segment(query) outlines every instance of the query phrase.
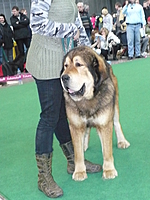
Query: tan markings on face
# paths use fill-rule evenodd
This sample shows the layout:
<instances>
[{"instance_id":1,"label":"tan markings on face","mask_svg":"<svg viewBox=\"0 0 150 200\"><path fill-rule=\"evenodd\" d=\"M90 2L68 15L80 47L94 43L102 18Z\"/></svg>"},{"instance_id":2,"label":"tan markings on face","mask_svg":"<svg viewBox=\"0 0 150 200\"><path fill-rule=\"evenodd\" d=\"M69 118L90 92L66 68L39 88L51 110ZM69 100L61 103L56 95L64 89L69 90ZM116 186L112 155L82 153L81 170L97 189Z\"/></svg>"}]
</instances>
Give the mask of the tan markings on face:
<instances>
[{"instance_id":1,"label":"tan markings on face","mask_svg":"<svg viewBox=\"0 0 150 200\"><path fill-rule=\"evenodd\" d=\"M84 83L86 87L86 91L84 95L85 98L89 99L93 97L94 81L92 76L89 70L88 69L86 62L79 56L75 56L73 59L73 61L71 61L69 57L67 57L64 64L65 70L63 74L65 74L69 75L70 79L68 87L72 90L75 91L79 91L82 87Z\"/></svg>"}]
</instances>

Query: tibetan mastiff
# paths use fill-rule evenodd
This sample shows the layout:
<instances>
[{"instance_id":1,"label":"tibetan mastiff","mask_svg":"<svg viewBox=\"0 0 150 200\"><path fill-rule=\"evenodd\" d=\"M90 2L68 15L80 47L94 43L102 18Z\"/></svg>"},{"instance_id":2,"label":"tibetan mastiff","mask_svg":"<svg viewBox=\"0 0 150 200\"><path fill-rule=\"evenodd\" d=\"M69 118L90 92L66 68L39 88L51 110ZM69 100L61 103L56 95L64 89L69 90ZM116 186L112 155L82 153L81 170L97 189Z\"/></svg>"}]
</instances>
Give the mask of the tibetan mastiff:
<instances>
[{"instance_id":1,"label":"tibetan mastiff","mask_svg":"<svg viewBox=\"0 0 150 200\"><path fill-rule=\"evenodd\" d=\"M118 144L118 148L127 148L131 145L129 143L125 138L119 120L118 90L117 81L116 77L113 73L111 66L101 57L94 52L90 47L81 46L75 48L67 53L64 57L63 62L63 67L61 73L61 82L64 90L64 94L66 103L66 110L69 122L70 129L73 143L74 147L75 161L75 170L73 174L73 179L77 181L81 181L87 178L86 169L84 162L84 138L87 128L89 131L91 127L95 127L99 136L101 143L103 155L103 179L112 179L117 176L117 172L115 168L112 150L112 141L113 125L115 130Z\"/></svg>"}]
</instances>

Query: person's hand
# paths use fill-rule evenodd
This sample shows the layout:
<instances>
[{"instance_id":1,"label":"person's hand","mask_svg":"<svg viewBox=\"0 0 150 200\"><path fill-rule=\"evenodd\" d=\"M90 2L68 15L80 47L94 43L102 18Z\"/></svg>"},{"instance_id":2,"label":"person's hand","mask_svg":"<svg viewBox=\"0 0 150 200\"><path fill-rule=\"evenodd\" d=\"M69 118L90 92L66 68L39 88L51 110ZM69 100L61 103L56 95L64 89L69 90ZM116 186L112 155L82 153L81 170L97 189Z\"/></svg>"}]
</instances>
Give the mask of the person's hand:
<instances>
[{"instance_id":1,"label":"person's hand","mask_svg":"<svg viewBox=\"0 0 150 200\"><path fill-rule=\"evenodd\" d=\"M80 32L78 28L76 35L74 36L74 40L78 40L80 35Z\"/></svg>"},{"instance_id":2,"label":"person's hand","mask_svg":"<svg viewBox=\"0 0 150 200\"><path fill-rule=\"evenodd\" d=\"M125 3L125 5L128 5L129 3L130 2L126 0Z\"/></svg>"}]
</instances>

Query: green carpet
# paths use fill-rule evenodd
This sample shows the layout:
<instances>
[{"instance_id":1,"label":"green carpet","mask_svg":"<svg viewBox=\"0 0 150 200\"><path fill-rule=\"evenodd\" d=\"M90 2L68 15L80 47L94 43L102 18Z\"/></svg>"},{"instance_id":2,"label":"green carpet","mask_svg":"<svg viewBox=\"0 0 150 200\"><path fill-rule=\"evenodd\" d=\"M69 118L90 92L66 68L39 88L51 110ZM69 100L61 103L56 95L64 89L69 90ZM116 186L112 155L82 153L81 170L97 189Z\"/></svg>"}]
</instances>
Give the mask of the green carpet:
<instances>
[{"instance_id":1,"label":"green carpet","mask_svg":"<svg viewBox=\"0 0 150 200\"><path fill-rule=\"evenodd\" d=\"M59 199L68 200L142 200L150 200L150 194L150 121L150 58L145 59L141 59L119 64L113 66L114 72L118 79L119 87L120 118L126 139L131 143L130 149L123 150L117 149L115 134L113 136L113 151L115 162L115 166L118 172L118 177L113 180L102 180L102 173L92 174L88 174L88 179L82 182L77 182L73 181L71 175L67 175L66 168L67 164L56 139L54 138L53 174L56 181L63 189L65 195ZM37 189L37 170L34 152L35 146L34 142L35 138L35 131L38 121L40 109L38 101L36 88L34 82L24 84L0 89L0 193L4 195L10 200L43 200L48 199L44 194ZM90 144L89 148L85 155L86 158L94 162L102 164L102 155L100 142L96 133L95 129L92 129Z\"/></svg>"}]
</instances>

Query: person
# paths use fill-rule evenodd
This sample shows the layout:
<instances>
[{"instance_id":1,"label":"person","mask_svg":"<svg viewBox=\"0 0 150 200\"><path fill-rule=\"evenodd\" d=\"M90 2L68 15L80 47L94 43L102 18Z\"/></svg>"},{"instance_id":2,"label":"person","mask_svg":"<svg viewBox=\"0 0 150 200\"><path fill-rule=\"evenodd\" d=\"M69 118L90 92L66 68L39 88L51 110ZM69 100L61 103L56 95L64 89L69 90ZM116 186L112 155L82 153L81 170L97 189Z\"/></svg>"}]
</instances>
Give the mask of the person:
<instances>
[{"instance_id":1,"label":"person","mask_svg":"<svg viewBox=\"0 0 150 200\"><path fill-rule=\"evenodd\" d=\"M20 13L22 13L27 16L27 10L24 8L23 7L20 11ZM29 44L31 42L32 36L32 31L30 27L30 24L28 27L30 35L30 39ZM26 51L28 49L25 49L25 53ZM30 47L30 44L29 45ZM25 46L25 45L24 44L24 46Z\"/></svg>"},{"instance_id":2,"label":"person","mask_svg":"<svg viewBox=\"0 0 150 200\"><path fill-rule=\"evenodd\" d=\"M150 14L150 10L148 6L148 1L146 0L147 1L143 1L143 8L145 16L145 19L147 23L147 19Z\"/></svg>"},{"instance_id":3,"label":"person","mask_svg":"<svg viewBox=\"0 0 150 200\"><path fill-rule=\"evenodd\" d=\"M78 11L79 11L82 22L88 37L89 37L90 40L92 29L93 29L92 24L90 18L88 14L85 10L83 2L79 2L77 3Z\"/></svg>"},{"instance_id":4,"label":"person","mask_svg":"<svg viewBox=\"0 0 150 200\"><path fill-rule=\"evenodd\" d=\"M117 12L116 22L115 24L116 30L116 34L119 38L121 42L124 46L127 46L127 42L126 31L126 26L125 17L122 13L122 6L120 2L116 2L115 4L115 8Z\"/></svg>"},{"instance_id":5,"label":"person","mask_svg":"<svg viewBox=\"0 0 150 200\"><path fill-rule=\"evenodd\" d=\"M2 64L3 60L2 51L3 37L3 28L0 22L0 67ZM1 82L0 83L0 87L5 85L5 83Z\"/></svg>"},{"instance_id":6,"label":"person","mask_svg":"<svg viewBox=\"0 0 150 200\"><path fill-rule=\"evenodd\" d=\"M32 40L27 56L26 69L31 73L35 80L38 92L41 109L40 118L36 132L35 151L38 170L38 187L43 193L49 197L58 197L63 195L63 191L54 180L52 173L53 138L53 134L55 133L57 139L67 160L67 169L68 173L73 173L75 168L74 163L74 152L65 108L65 103L60 78L60 73L62 66L62 61L65 54L72 46L74 40L78 40L81 45L91 45L87 36L78 12L77 7L74 1L66 0L54 0L56 1L48 0L31 0L31 18ZM85 163L87 172L99 172L101 169L101 165L94 164L86 160Z\"/></svg>"},{"instance_id":7,"label":"person","mask_svg":"<svg viewBox=\"0 0 150 200\"><path fill-rule=\"evenodd\" d=\"M117 51L120 50L121 47L120 40L112 31L108 31L108 29L106 28L101 28L100 32L99 32L102 37L102 39L100 39L101 53L104 57L107 61L108 60L108 56L109 52L112 52L113 56L113 60L117 60L116 54L117 56Z\"/></svg>"},{"instance_id":8,"label":"person","mask_svg":"<svg viewBox=\"0 0 150 200\"><path fill-rule=\"evenodd\" d=\"M8 24L4 14L0 14L0 23L3 27L3 48L4 52L3 57L3 63L4 61L6 62L8 61L9 62L13 61L13 52L12 47L13 49L13 41L14 35L12 30L9 24Z\"/></svg>"},{"instance_id":9,"label":"person","mask_svg":"<svg viewBox=\"0 0 150 200\"><path fill-rule=\"evenodd\" d=\"M148 46L149 40L148 36L144 36L146 37L141 38L141 56L143 57L147 57L147 52L146 51Z\"/></svg>"},{"instance_id":10,"label":"person","mask_svg":"<svg viewBox=\"0 0 150 200\"><path fill-rule=\"evenodd\" d=\"M3 60L2 51L3 37L3 27L0 22L0 66L2 64Z\"/></svg>"},{"instance_id":11,"label":"person","mask_svg":"<svg viewBox=\"0 0 150 200\"><path fill-rule=\"evenodd\" d=\"M148 50L149 52L150 48L150 17L147 18L147 23L145 29L145 33L149 39Z\"/></svg>"},{"instance_id":12,"label":"person","mask_svg":"<svg viewBox=\"0 0 150 200\"><path fill-rule=\"evenodd\" d=\"M113 27L113 18L111 14L109 12L108 14L108 9L105 7L103 7L101 13L102 11L103 21L103 28L107 28L109 30L107 31L112 31Z\"/></svg>"},{"instance_id":13,"label":"person","mask_svg":"<svg viewBox=\"0 0 150 200\"><path fill-rule=\"evenodd\" d=\"M133 59L134 53L134 48L135 50L135 56L136 58L140 58L141 57L141 53L140 36L140 29L142 28L144 29L146 23L145 18L144 12L142 7L140 4L136 4L135 1L136 0L129 0L131 1L124 6L122 11L124 15L126 15L127 33L128 52L128 59L131 60Z\"/></svg>"},{"instance_id":14,"label":"person","mask_svg":"<svg viewBox=\"0 0 150 200\"><path fill-rule=\"evenodd\" d=\"M24 55L25 55L24 52L24 44L26 47L27 51L28 51L30 44L30 36L29 27L28 29L30 22L30 21L28 17L24 14L20 12L19 13L19 8L16 6L15 5L12 9L12 16L10 17L10 21L14 31L14 38L17 44L19 52L19 54ZM27 55L27 52L26 53Z\"/></svg>"}]
</instances>

